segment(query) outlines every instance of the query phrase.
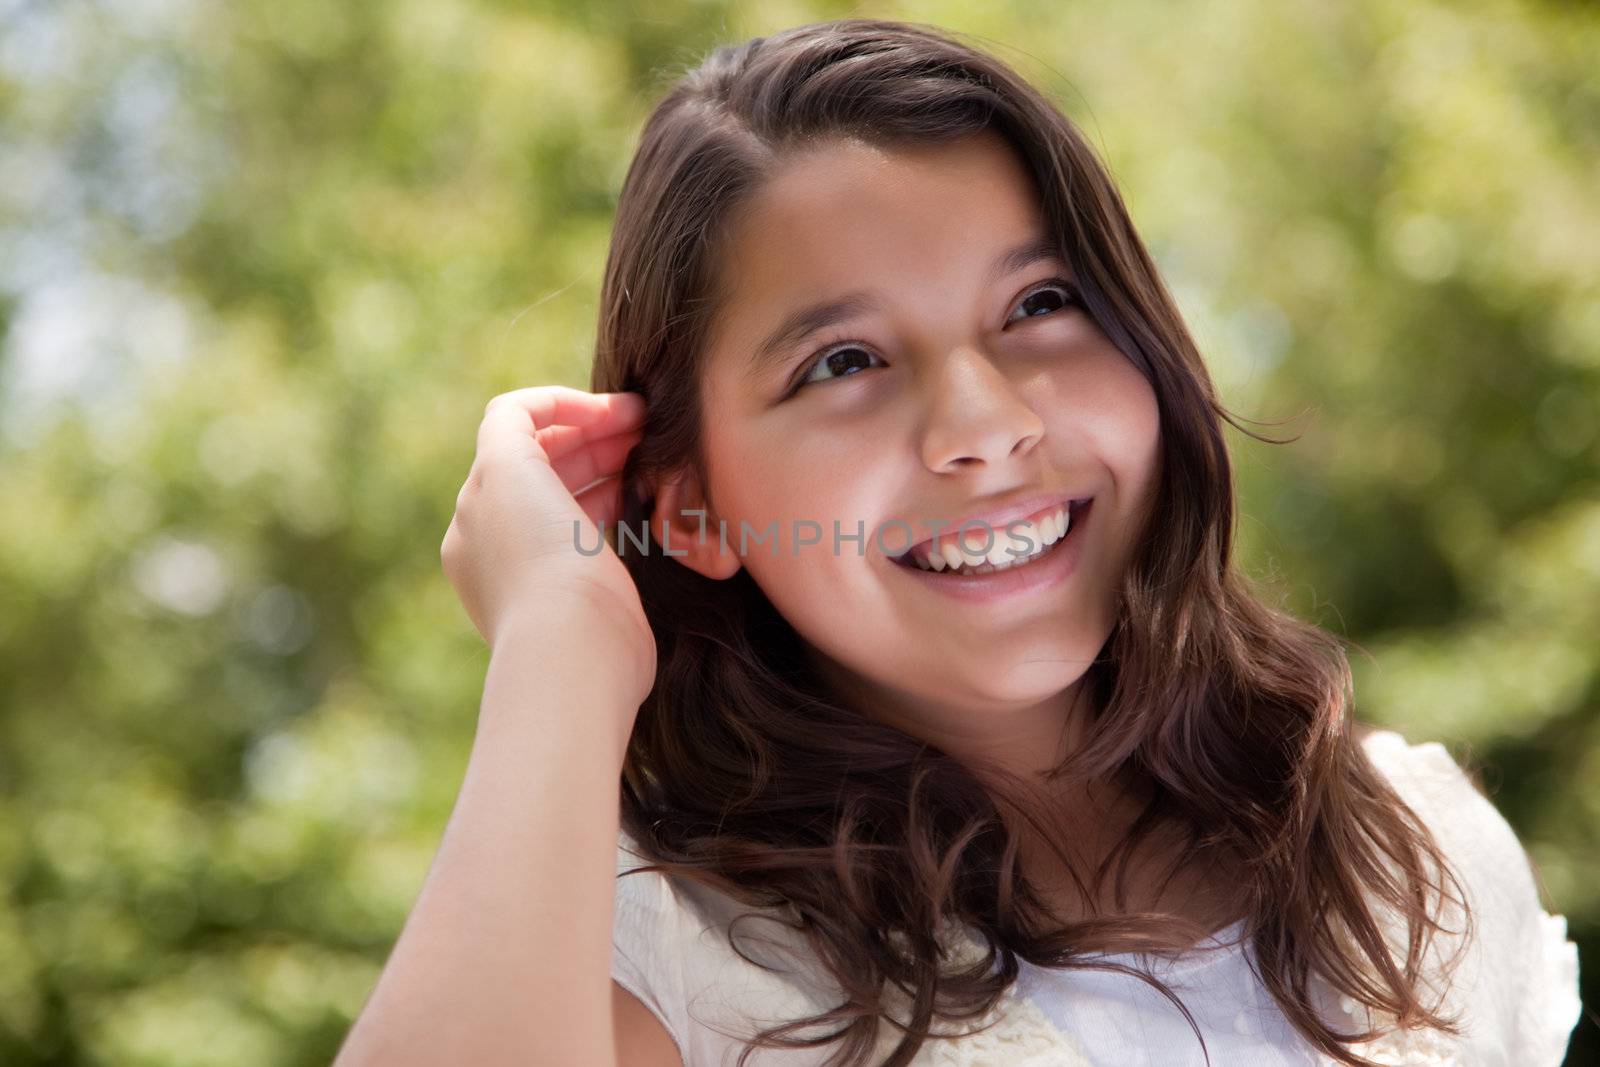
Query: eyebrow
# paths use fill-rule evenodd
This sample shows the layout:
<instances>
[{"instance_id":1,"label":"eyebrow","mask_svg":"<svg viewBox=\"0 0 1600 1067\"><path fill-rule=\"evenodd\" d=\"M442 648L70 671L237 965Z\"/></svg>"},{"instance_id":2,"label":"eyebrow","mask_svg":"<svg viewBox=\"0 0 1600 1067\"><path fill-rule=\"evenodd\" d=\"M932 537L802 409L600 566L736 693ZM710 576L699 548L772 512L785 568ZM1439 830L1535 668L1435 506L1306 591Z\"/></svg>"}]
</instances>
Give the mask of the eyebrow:
<instances>
[{"instance_id":1,"label":"eyebrow","mask_svg":"<svg viewBox=\"0 0 1600 1067\"><path fill-rule=\"evenodd\" d=\"M857 290L833 299L809 304L790 313L753 351L747 369L747 376L753 378L762 374L792 347L814 332L870 311L881 310L882 303L871 291ZM1035 236L1005 251L992 263L985 285L993 285L1013 273L1041 260L1061 257L1060 249L1055 240L1047 236Z\"/></svg>"}]
</instances>

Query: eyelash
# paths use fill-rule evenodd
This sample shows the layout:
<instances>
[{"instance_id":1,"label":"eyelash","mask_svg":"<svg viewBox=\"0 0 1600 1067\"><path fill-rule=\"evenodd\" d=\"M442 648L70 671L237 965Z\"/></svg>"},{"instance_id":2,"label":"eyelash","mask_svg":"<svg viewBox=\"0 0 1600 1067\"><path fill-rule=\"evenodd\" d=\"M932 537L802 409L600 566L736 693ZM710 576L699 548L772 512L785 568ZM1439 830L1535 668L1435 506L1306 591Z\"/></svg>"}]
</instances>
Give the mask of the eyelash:
<instances>
[{"instance_id":1,"label":"eyelash","mask_svg":"<svg viewBox=\"0 0 1600 1067\"><path fill-rule=\"evenodd\" d=\"M784 399L793 395L808 385L821 383L807 380L819 363L836 353L854 348L868 349L864 342L840 336L825 342L805 361L794 382L784 393ZM1054 312L1059 313L1073 307L1083 307L1079 292L1072 282L1058 277L1037 284L1020 298L1019 305L1041 292L1059 288L1064 294L1064 305ZM855 374L845 374L841 378L851 377ZM1049 316L1024 316L1030 318Z\"/></svg>"}]
</instances>

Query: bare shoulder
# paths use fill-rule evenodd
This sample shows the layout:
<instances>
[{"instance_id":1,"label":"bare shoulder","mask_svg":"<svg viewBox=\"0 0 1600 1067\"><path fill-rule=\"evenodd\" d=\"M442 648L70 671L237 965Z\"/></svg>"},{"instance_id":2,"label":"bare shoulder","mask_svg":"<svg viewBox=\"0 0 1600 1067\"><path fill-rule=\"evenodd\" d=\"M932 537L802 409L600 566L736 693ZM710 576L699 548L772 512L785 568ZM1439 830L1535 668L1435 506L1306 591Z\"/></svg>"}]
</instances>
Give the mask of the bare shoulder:
<instances>
[{"instance_id":1,"label":"bare shoulder","mask_svg":"<svg viewBox=\"0 0 1600 1067\"><path fill-rule=\"evenodd\" d=\"M680 1053L665 1026L647 1006L619 983L612 980L612 992L618 1067L684 1067Z\"/></svg>"}]
</instances>

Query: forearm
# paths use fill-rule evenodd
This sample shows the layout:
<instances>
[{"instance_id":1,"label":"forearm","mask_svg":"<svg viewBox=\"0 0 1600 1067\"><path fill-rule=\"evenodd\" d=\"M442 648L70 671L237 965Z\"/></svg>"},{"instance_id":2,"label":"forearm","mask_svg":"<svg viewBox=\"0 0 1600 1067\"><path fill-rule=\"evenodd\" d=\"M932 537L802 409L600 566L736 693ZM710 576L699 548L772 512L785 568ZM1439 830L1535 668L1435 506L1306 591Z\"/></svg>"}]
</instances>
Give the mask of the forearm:
<instances>
[{"instance_id":1,"label":"forearm","mask_svg":"<svg viewBox=\"0 0 1600 1067\"><path fill-rule=\"evenodd\" d=\"M463 785L432 869L378 985L352 1031L336 1065L552 1063L611 1064L614 1058L610 968L621 756L635 710L596 660L606 647L600 634L528 621L511 626L490 657L478 729Z\"/></svg>"}]
</instances>

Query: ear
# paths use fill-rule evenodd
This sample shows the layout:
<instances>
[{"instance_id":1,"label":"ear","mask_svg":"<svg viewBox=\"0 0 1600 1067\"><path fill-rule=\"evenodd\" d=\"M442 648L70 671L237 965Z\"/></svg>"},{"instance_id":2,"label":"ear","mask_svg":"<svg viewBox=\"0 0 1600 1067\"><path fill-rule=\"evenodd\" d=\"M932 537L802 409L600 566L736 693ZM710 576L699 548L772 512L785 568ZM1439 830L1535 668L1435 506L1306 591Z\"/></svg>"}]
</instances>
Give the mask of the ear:
<instances>
[{"instance_id":1,"label":"ear","mask_svg":"<svg viewBox=\"0 0 1600 1067\"><path fill-rule=\"evenodd\" d=\"M697 478L688 470L663 478L657 483L655 504L649 519L654 550L707 577L720 580L731 577L739 571L742 565L736 549L726 541L721 520L709 504Z\"/></svg>"}]
</instances>

